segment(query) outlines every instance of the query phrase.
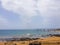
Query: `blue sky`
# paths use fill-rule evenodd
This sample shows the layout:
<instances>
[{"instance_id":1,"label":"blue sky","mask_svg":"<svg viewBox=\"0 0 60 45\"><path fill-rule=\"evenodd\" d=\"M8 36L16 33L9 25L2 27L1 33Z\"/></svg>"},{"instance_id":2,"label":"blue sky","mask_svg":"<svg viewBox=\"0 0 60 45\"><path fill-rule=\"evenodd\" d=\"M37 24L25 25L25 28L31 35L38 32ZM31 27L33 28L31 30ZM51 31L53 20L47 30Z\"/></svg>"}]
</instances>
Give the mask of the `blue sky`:
<instances>
[{"instance_id":1,"label":"blue sky","mask_svg":"<svg viewBox=\"0 0 60 45\"><path fill-rule=\"evenodd\" d=\"M60 4L59 6L60 2L59 0L0 0L0 29L30 29L43 28L60 28Z\"/></svg>"}]
</instances>

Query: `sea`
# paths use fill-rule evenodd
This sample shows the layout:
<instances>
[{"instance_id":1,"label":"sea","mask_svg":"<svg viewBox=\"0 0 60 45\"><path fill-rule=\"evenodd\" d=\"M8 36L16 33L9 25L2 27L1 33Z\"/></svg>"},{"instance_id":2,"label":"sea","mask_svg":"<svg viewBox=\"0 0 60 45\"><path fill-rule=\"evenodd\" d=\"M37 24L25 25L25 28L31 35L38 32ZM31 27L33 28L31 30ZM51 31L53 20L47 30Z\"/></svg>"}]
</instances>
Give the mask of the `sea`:
<instances>
[{"instance_id":1,"label":"sea","mask_svg":"<svg viewBox=\"0 0 60 45\"><path fill-rule=\"evenodd\" d=\"M25 34L30 35L28 34L33 35L42 35L55 34L60 34L60 32L49 31L45 30L47 31L43 30L39 30L35 29L31 30L32 29L25 30L27 29L22 30L18 30L17 29L13 30L0 30L0 37L3 36L16 36L27 35Z\"/></svg>"}]
</instances>

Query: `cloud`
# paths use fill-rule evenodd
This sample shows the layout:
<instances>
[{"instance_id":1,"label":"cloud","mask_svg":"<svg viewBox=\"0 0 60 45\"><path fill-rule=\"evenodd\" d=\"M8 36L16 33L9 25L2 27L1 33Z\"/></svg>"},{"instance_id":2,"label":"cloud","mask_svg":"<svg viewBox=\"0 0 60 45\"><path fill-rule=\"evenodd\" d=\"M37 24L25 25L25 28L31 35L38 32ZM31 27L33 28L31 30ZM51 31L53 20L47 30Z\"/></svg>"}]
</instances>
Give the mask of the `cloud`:
<instances>
[{"instance_id":1,"label":"cloud","mask_svg":"<svg viewBox=\"0 0 60 45\"><path fill-rule=\"evenodd\" d=\"M7 10L10 11L12 11L20 15L23 23L23 25L27 25L27 23L30 23L31 19L31 17L37 15L35 9L37 9L33 6L35 6L35 2L32 0L1 0L2 4L2 7Z\"/></svg>"},{"instance_id":2,"label":"cloud","mask_svg":"<svg viewBox=\"0 0 60 45\"><path fill-rule=\"evenodd\" d=\"M35 15L36 14L34 5L34 1L32 0L1 0L3 8L4 8L10 11L13 11L23 16L24 16L24 15L29 17Z\"/></svg>"},{"instance_id":3,"label":"cloud","mask_svg":"<svg viewBox=\"0 0 60 45\"><path fill-rule=\"evenodd\" d=\"M41 28L43 26L44 27L48 26L47 27L50 25L54 24L54 23L50 21L54 19L50 19L56 17L60 17L60 4L59 6L60 2L59 0L36 0L38 1L34 0L1 0L1 4L3 8L9 11L15 12L15 13L20 14L18 15L22 17L20 17L22 21L22 25L26 25L24 27L29 23L30 24L32 20L31 18L35 16L40 15L40 17L44 18L43 19L41 23L39 24L42 24ZM39 19L39 21L40 21L40 20Z\"/></svg>"},{"instance_id":4,"label":"cloud","mask_svg":"<svg viewBox=\"0 0 60 45\"><path fill-rule=\"evenodd\" d=\"M60 2L60 0L58 3L57 0L41 0L40 2L39 0L38 6L39 8L37 9L39 9L42 16L45 17L57 16L58 15L59 17L60 13L58 12L60 12L59 8L60 10L60 4L59 6Z\"/></svg>"},{"instance_id":5,"label":"cloud","mask_svg":"<svg viewBox=\"0 0 60 45\"><path fill-rule=\"evenodd\" d=\"M56 1L56 0L38 0L38 2L35 1L34 0L1 0L3 8L4 8L10 11L13 11L22 15L29 16L30 17L30 16L35 16L37 12L35 11L38 10L41 13L41 15L45 17L45 16L51 16L47 14L50 14L51 13L52 14L53 13L54 14L53 12L56 12L60 8L59 3L58 3L59 1ZM47 15L45 15L46 13ZM51 12L51 11L53 11ZM37 6L37 7L36 7Z\"/></svg>"}]
</instances>

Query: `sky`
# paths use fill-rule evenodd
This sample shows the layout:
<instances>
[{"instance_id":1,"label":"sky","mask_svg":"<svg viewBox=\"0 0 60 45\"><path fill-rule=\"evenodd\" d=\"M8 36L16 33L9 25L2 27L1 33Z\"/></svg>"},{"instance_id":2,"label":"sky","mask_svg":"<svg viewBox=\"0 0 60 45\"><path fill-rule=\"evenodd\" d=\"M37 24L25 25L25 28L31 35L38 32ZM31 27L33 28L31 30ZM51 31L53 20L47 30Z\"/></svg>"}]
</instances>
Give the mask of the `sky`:
<instances>
[{"instance_id":1,"label":"sky","mask_svg":"<svg viewBox=\"0 0 60 45\"><path fill-rule=\"evenodd\" d=\"M55 28L60 28L60 0L0 0L0 29L42 29L43 28L47 29L50 28L48 29Z\"/></svg>"}]
</instances>

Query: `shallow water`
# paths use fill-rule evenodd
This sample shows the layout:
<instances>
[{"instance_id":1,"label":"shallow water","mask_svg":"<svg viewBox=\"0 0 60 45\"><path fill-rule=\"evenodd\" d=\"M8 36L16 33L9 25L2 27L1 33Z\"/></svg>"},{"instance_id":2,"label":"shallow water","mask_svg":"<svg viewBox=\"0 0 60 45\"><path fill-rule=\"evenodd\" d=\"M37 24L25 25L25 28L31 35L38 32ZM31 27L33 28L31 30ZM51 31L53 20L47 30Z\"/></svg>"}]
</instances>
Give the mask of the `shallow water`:
<instances>
[{"instance_id":1,"label":"shallow water","mask_svg":"<svg viewBox=\"0 0 60 45\"><path fill-rule=\"evenodd\" d=\"M0 30L0 36L14 36L19 35L17 36L22 35L28 34L35 35L42 35L51 34L55 34L59 32L51 32L53 31L50 32L42 30L34 30L36 29L32 30L28 29L29 30Z\"/></svg>"}]
</instances>

